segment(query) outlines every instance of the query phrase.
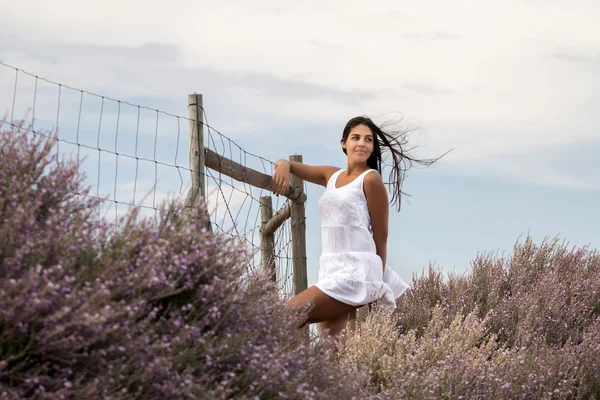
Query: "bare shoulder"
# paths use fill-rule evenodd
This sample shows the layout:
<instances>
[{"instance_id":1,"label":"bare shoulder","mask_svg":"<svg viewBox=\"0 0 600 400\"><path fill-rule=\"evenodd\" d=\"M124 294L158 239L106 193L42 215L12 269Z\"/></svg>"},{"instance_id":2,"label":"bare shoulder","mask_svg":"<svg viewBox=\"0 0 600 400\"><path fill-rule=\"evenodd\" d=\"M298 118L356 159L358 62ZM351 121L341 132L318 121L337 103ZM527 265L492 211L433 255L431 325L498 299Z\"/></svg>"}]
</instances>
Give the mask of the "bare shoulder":
<instances>
[{"instance_id":1,"label":"bare shoulder","mask_svg":"<svg viewBox=\"0 0 600 400\"><path fill-rule=\"evenodd\" d=\"M363 190L368 202L370 202L374 200L379 201L383 201L387 202L387 191L384 184L383 180L380 174L376 171L372 171L365 175L363 183Z\"/></svg>"},{"instance_id":2,"label":"bare shoulder","mask_svg":"<svg viewBox=\"0 0 600 400\"><path fill-rule=\"evenodd\" d=\"M378 171L374 170L372 170L364 176L364 187L366 188L367 186L371 188L384 187L383 180L381 176Z\"/></svg>"}]
</instances>

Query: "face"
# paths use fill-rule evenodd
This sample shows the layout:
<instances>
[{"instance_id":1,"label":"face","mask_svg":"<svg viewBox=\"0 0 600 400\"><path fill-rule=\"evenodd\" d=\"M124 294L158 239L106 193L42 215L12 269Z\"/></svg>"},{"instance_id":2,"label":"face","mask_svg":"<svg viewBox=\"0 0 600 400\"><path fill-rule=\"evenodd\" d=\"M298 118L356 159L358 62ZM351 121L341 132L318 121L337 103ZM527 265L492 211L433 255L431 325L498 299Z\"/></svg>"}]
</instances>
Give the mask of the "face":
<instances>
[{"instance_id":1,"label":"face","mask_svg":"<svg viewBox=\"0 0 600 400\"><path fill-rule=\"evenodd\" d=\"M345 142L342 143L342 147L346 150L347 156L355 161L366 162L373 152L374 150L374 136L370 128L364 125L358 125L351 130Z\"/></svg>"}]
</instances>

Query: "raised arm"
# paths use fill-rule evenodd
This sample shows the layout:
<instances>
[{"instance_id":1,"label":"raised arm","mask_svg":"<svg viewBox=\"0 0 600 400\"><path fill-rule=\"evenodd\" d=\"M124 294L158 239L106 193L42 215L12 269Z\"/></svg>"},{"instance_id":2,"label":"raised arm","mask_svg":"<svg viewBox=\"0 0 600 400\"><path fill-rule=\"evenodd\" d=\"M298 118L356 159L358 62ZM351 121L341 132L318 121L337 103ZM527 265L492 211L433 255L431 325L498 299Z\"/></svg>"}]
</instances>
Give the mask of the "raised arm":
<instances>
[{"instance_id":1,"label":"raised arm","mask_svg":"<svg viewBox=\"0 0 600 400\"><path fill-rule=\"evenodd\" d=\"M301 163L281 159L276 161L273 176L273 192L276 194L284 194L290 182L290 173L306 181L320 185L326 186L328 181L332 174L339 170L339 168L330 166L313 166Z\"/></svg>"}]
</instances>

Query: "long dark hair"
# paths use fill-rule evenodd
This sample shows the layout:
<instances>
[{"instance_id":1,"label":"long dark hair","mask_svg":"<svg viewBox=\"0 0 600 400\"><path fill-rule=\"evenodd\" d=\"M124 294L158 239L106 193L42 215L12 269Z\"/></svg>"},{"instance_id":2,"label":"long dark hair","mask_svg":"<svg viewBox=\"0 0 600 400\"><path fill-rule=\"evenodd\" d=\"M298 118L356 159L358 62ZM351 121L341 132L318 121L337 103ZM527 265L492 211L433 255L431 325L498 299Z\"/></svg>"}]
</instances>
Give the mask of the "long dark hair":
<instances>
[{"instance_id":1,"label":"long dark hair","mask_svg":"<svg viewBox=\"0 0 600 400\"><path fill-rule=\"evenodd\" d=\"M350 119L344 128L341 143L346 141L351 130L357 126L364 125L368 127L374 134L374 150L367 162L368 167L382 173L382 151L389 151L391 155L391 169L388 182L391 186L391 205L396 204L399 212L401 204L401 197L408 194L402 191L402 185L407 171L412 167L413 163L428 166L432 164L444 155L434 159L418 159L414 158L407 153L413 149L405 149L408 143L407 138L408 131L402 131L386 132L374 123L370 118L364 116L361 116ZM342 151L347 154L346 148Z\"/></svg>"}]
</instances>

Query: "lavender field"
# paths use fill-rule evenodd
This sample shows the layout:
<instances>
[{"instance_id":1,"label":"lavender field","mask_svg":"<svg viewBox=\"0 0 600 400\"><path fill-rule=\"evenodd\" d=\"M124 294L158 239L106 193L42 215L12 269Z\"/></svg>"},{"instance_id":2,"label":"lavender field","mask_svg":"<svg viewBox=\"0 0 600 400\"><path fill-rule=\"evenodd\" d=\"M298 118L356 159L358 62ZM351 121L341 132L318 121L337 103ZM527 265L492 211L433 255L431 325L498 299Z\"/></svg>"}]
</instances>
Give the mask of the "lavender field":
<instances>
[{"instance_id":1,"label":"lavender field","mask_svg":"<svg viewBox=\"0 0 600 400\"><path fill-rule=\"evenodd\" d=\"M532 399L600 399L600 253L593 249L572 247L553 238L537 244L527 237L518 240L511 255L477 254L468 273L446 277L433 267L413 279L410 289L401 298L394 314L361 311L356 333L336 349L335 344L314 338L307 344L292 333L297 316L286 314L283 302L267 276L243 274L247 252L230 238L205 230L206 211L200 208L185 214L178 203L165 203L158 224L130 214L116 226L96 218L97 200L85 196L85 177L78 176L76 164L56 159L52 140L23 129L0 127L0 399L427 399Z\"/></svg>"}]
</instances>

